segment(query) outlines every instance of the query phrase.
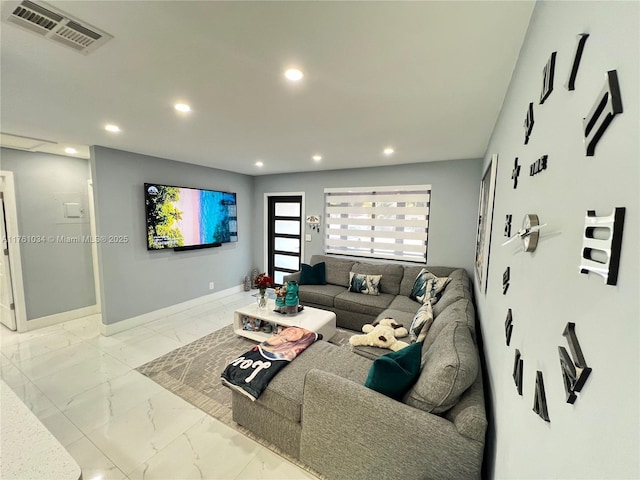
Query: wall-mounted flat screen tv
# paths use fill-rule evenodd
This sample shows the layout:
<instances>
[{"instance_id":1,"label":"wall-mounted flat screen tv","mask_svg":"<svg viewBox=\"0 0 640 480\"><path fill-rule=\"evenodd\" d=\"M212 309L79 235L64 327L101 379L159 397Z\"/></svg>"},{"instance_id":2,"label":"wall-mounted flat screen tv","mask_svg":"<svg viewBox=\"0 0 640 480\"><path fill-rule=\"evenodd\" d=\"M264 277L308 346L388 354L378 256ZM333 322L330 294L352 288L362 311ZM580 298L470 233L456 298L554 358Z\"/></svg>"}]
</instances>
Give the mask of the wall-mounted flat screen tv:
<instances>
[{"instance_id":1,"label":"wall-mounted flat screen tv","mask_svg":"<svg viewBox=\"0 0 640 480\"><path fill-rule=\"evenodd\" d=\"M145 183L144 187L145 195L147 235L147 250L154 250L170 248L179 249L202 248L219 246L223 243L238 241L236 193Z\"/></svg>"}]
</instances>

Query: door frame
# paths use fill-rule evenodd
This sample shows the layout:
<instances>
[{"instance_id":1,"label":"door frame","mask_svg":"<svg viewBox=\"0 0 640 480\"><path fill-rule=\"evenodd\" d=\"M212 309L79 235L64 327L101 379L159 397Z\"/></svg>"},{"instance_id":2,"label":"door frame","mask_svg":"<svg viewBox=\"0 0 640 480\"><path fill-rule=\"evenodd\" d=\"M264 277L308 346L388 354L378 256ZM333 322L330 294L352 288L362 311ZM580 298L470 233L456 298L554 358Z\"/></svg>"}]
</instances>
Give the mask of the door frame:
<instances>
[{"instance_id":1,"label":"door frame","mask_svg":"<svg viewBox=\"0 0 640 480\"><path fill-rule=\"evenodd\" d=\"M267 271L268 267L268 225L269 217L268 213L269 197L292 196L301 196L301 234L300 257L300 262L304 262L304 252L306 227L305 222L305 192L264 192L263 211L263 261L262 271Z\"/></svg>"},{"instance_id":2,"label":"door frame","mask_svg":"<svg viewBox=\"0 0 640 480\"><path fill-rule=\"evenodd\" d=\"M26 308L20 247L20 242L16 241L9 244L9 256L11 279L11 283L13 291L13 300L15 308L16 326L16 332L27 332L26 315ZM13 172L0 170L0 179L3 184L5 211L5 219L8 237L19 237L17 208L16 201L14 177Z\"/></svg>"}]
</instances>

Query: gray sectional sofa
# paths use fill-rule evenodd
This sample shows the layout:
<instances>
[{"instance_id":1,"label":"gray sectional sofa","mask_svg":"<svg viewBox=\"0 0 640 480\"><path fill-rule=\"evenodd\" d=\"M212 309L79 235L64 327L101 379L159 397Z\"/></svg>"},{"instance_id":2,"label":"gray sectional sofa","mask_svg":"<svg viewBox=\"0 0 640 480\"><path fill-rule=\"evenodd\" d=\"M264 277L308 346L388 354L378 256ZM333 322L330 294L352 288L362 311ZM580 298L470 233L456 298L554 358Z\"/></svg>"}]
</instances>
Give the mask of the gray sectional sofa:
<instances>
[{"instance_id":1,"label":"gray sectional sofa","mask_svg":"<svg viewBox=\"0 0 640 480\"><path fill-rule=\"evenodd\" d=\"M254 403L239 393L233 393L233 419L328 479L465 479L480 478L487 423L484 402L480 358L476 342L475 313L469 278L465 270L445 267L427 267L433 274L452 278L434 306L434 321L423 343L421 369L418 379L399 402L364 386L374 358L390 351L373 347L348 348L324 341L317 341L272 380L262 395ZM408 328L420 304L410 299L408 295L422 267L387 263L375 264L318 255L311 258L311 265L325 261L327 285L300 285L299 294L302 304L335 311L342 336L350 329L353 334L360 333L362 325L386 317L391 317ZM382 274L379 297L346 292L350 271L358 273Z\"/></svg>"}]
</instances>

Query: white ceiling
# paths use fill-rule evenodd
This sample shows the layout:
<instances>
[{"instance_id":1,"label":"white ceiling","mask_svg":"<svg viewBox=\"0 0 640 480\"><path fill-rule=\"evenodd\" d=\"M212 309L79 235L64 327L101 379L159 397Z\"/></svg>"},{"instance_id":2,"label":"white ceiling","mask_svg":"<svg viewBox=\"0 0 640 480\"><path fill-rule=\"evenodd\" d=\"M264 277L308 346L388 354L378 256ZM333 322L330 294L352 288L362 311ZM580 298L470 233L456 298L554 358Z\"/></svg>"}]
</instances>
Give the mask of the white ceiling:
<instances>
[{"instance_id":1,"label":"white ceiling","mask_svg":"<svg viewBox=\"0 0 640 480\"><path fill-rule=\"evenodd\" d=\"M483 157L497 117L533 10L534 1L311 2L117 1L52 1L48 3L116 37L87 56L6 23L1 23L1 131L7 133L56 141L60 147L98 145L254 175ZM306 74L302 82L293 85L282 76L288 66L297 66ZM194 109L189 115L175 113L173 103L185 101ZM102 129L107 122L118 123L123 132L113 135ZM18 2L2 2L3 19ZM387 144L397 149L390 158L381 153ZM310 158L317 152L324 157L318 164ZM254 166L258 158L264 162L262 169Z\"/></svg>"}]
</instances>

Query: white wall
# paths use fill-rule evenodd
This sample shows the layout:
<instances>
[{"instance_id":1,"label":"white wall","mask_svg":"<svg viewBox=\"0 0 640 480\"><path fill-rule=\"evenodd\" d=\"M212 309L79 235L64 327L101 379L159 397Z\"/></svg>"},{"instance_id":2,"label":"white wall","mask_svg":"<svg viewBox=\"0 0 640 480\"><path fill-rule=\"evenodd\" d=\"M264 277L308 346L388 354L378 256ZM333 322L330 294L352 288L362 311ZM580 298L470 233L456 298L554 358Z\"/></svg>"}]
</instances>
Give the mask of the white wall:
<instances>
[{"instance_id":1,"label":"white wall","mask_svg":"<svg viewBox=\"0 0 640 480\"><path fill-rule=\"evenodd\" d=\"M254 207L252 190L253 178L245 175L97 146L92 148L92 167L98 236L126 236L128 241L121 243L98 243L101 279L102 318L104 324L111 324L223 290L240 286L251 268L251 213ZM143 186L145 182L236 192L238 205L238 242L224 244L220 247L177 252L172 250L147 251L145 206ZM216 288L209 291L209 284L212 280Z\"/></svg>"},{"instance_id":2,"label":"white wall","mask_svg":"<svg viewBox=\"0 0 640 480\"><path fill-rule=\"evenodd\" d=\"M487 295L476 292L484 340L493 418L488 438L487 461L490 478L640 478L639 309L639 162L639 33L640 2L538 2L508 93L485 158L485 167L492 153L499 153L499 160L488 289ZM600 277L578 273L585 213L592 208L599 215L609 215L615 207L627 207L618 285L608 287ZM594 157L585 157L581 124L604 86L606 71L614 69L618 72L624 112L616 116L598 144ZM575 322L577 336L592 373L574 405L566 403L557 346L569 347L562 334L567 322ZM516 253L517 246L502 247L505 214L513 214L515 232L526 213L538 214L542 223L548 223L535 253ZM574 91L570 92L564 87L573 57L577 33L589 32ZM536 370L543 371L550 421L544 422L532 411ZM543 105L539 105L543 68L552 52L557 51L554 90ZM524 361L523 396L518 396L512 375L515 348L521 351ZM535 122L529 145L524 145L524 119L529 102L533 101ZM508 308L512 308L514 325L511 346L505 344L504 323ZM529 165L546 153L549 169L530 178ZM511 176L515 156L522 166L518 188L514 190ZM511 266L511 283L506 296L502 292L502 274L507 266Z\"/></svg>"},{"instance_id":3,"label":"white wall","mask_svg":"<svg viewBox=\"0 0 640 480\"><path fill-rule=\"evenodd\" d=\"M480 159L420 163L389 166L260 176L255 178L255 199L262 198L264 193L285 192L305 192L305 209L303 216L314 214L324 216L324 187L347 187L428 184L432 186L431 197L427 263L433 266L442 265L466 268L471 274L473 262L473 240L475 236L480 180L482 163ZM262 207L255 210L254 235L257 240L254 244L254 259L257 266L264 266L263 249L264 223ZM323 233L325 225L322 216L320 233L306 229L305 233L311 234L313 240L305 244L303 261L308 261L312 255L324 253Z\"/></svg>"},{"instance_id":4,"label":"white wall","mask_svg":"<svg viewBox=\"0 0 640 480\"><path fill-rule=\"evenodd\" d=\"M32 320L95 305L96 301L93 274L91 244L79 240L90 235L87 182L90 177L89 164L86 159L1 148L2 169L14 172L19 233L26 241L20 242L27 320ZM63 207L64 202L80 202L84 211L82 218L65 218Z\"/></svg>"}]
</instances>

